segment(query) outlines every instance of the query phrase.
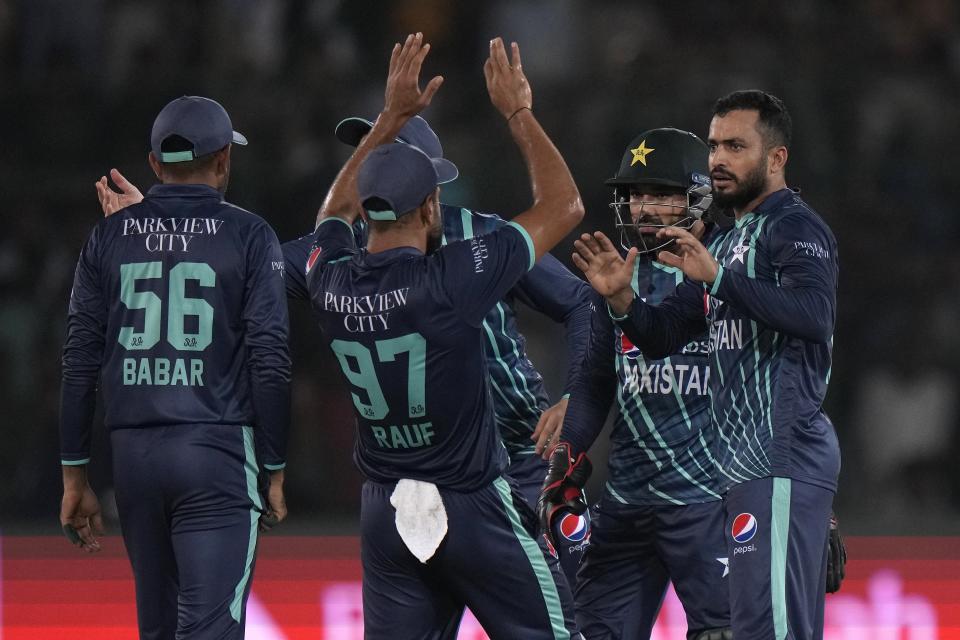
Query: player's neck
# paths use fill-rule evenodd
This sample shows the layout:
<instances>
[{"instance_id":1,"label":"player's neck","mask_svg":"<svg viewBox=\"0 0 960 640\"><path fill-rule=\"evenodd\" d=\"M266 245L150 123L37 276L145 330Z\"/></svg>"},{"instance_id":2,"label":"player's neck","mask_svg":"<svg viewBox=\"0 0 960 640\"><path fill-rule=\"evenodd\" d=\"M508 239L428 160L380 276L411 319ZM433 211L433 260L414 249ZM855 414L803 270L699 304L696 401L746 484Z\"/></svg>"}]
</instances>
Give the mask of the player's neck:
<instances>
[{"instance_id":1,"label":"player's neck","mask_svg":"<svg viewBox=\"0 0 960 640\"><path fill-rule=\"evenodd\" d=\"M203 174L196 174L189 176L178 178L174 178L170 176L165 176L161 183L172 185L205 185L217 190L223 192L220 188L220 184L214 175L205 173Z\"/></svg>"},{"instance_id":2,"label":"player's neck","mask_svg":"<svg viewBox=\"0 0 960 640\"><path fill-rule=\"evenodd\" d=\"M782 189L786 188L785 180L781 177L770 181L762 193L742 208L734 208L735 219L739 220L745 215L754 211L765 200L772 194Z\"/></svg>"},{"instance_id":3,"label":"player's neck","mask_svg":"<svg viewBox=\"0 0 960 640\"><path fill-rule=\"evenodd\" d=\"M387 232L377 232L372 229L367 242L367 249L369 253L378 253L398 248L405 247L415 248L426 254L427 244L427 238L419 229L395 229Z\"/></svg>"}]
</instances>

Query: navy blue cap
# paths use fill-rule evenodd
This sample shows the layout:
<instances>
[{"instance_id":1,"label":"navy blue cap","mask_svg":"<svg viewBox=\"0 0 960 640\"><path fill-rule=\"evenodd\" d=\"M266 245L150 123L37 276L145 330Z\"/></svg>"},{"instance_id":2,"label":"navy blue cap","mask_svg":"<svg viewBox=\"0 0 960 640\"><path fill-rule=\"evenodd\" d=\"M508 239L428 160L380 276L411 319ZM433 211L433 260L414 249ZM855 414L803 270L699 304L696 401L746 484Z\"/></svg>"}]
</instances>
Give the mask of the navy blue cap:
<instances>
[{"instance_id":1,"label":"navy blue cap","mask_svg":"<svg viewBox=\"0 0 960 640\"><path fill-rule=\"evenodd\" d=\"M217 101L197 96L183 96L168 103L160 112L154 122L151 135L151 147L154 155L160 162L167 163L186 162L217 151L231 143L246 145L248 140L241 134L233 130L231 119L224 108ZM161 146L165 139L174 135L180 136L194 145L192 150L162 152Z\"/></svg>"},{"instance_id":2,"label":"navy blue cap","mask_svg":"<svg viewBox=\"0 0 960 640\"><path fill-rule=\"evenodd\" d=\"M418 148L404 143L392 143L377 147L366 157L360 167L357 178L357 185L361 202L371 220L395 220L419 207L438 185L438 173L436 167L436 160L430 158ZM366 203L372 198L377 198L387 203L388 208L371 209Z\"/></svg>"},{"instance_id":3,"label":"navy blue cap","mask_svg":"<svg viewBox=\"0 0 960 640\"><path fill-rule=\"evenodd\" d=\"M443 151L438 137L424 118L415 115L405 124L396 137L396 142L406 143L417 147L433 160L438 173L438 183L442 184L453 181L459 174L458 169L455 164L443 158ZM335 135L341 142L353 146L357 146L365 135L372 129L373 121L358 117L352 117L343 120L336 126Z\"/></svg>"}]
</instances>

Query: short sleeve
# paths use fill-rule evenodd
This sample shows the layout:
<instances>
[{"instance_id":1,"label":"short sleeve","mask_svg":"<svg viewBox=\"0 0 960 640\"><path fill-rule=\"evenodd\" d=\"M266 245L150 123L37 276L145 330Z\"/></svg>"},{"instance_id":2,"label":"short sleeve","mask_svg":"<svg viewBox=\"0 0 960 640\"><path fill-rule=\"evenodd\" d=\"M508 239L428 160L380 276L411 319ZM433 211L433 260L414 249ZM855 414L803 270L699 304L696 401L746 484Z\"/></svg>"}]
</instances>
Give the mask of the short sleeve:
<instances>
[{"instance_id":1,"label":"short sleeve","mask_svg":"<svg viewBox=\"0 0 960 640\"><path fill-rule=\"evenodd\" d=\"M491 233L449 244L438 250L430 266L437 271L436 275L444 296L449 299L462 318L473 326L480 326L484 317L533 265L535 261L532 239L523 227L511 222Z\"/></svg>"}]
</instances>

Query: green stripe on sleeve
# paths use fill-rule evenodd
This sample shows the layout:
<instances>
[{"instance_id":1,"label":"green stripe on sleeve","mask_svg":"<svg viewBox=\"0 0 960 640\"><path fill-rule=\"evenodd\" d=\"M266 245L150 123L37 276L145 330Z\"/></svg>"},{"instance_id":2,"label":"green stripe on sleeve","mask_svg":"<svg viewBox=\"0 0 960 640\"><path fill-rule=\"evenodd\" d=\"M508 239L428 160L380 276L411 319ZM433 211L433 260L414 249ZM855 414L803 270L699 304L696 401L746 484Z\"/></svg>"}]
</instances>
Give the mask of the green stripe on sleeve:
<instances>
[{"instance_id":1,"label":"green stripe on sleeve","mask_svg":"<svg viewBox=\"0 0 960 640\"><path fill-rule=\"evenodd\" d=\"M317 226L318 229L322 224L335 220L340 222L344 224L353 231L351 224L344 219L338 216L329 216L320 220Z\"/></svg>"},{"instance_id":2,"label":"green stripe on sleeve","mask_svg":"<svg viewBox=\"0 0 960 640\"><path fill-rule=\"evenodd\" d=\"M710 290L710 294L715 296L717 294L724 271L723 266L718 264L718 270L717 275L712 286Z\"/></svg>"},{"instance_id":3,"label":"green stripe on sleeve","mask_svg":"<svg viewBox=\"0 0 960 640\"><path fill-rule=\"evenodd\" d=\"M461 208L461 220L463 232L463 239L470 239L474 237L473 218L471 211L465 208Z\"/></svg>"},{"instance_id":4,"label":"green stripe on sleeve","mask_svg":"<svg viewBox=\"0 0 960 640\"><path fill-rule=\"evenodd\" d=\"M529 252L529 263L528 270L532 269L536 261L536 257L534 245L531 237L525 228L512 221L505 226L513 227L519 231L526 241Z\"/></svg>"},{"instance_id":5,"label":"green stripe on sleeve","mask_svg":"<svg viewBox=\"0 0 960 640\"><path fill-rule=\"evenodd\" d=\"M79 466L88 464L90 461L90 457L84 459L78 460L65 460L61 459L61 465L66 466Z\"/></svg>"},{"instance_id":6,"label":"green stripe on sleeve","mask_svg":"<svg viewBox=\"0 0 960 640\"><path fill-rule=\"evenodd\" d=\"M497 490L512 527L514 533L527 556L538 580L550 620L553 633L555 640L570 640L570 634L566 629L560 601L555 582L541 550L537 543L524 528L513 504L511 492L509 484L501 477L496 479L493 483Z\"/></svg>"},{"instance_id":7,"label":"green stripe on sleeve","mask_svg":"<svg viewBox=\"0 0 960 640\"><path fill-rule=\"evenodd\" d=\"M248 494L254 506L250 511L250 529L246 559L243 573L234 591L234 595L229 608L231 616L236 622L240 623L243 595L251 576L252 565L257 543L258 529L258 524L262 503L257 488L257 463L254 448L254 441L253 428L244 425L243 430L244 451L245 457L244 469Z\"/></svg>"},{"instance_id":8,"label":"green stripe on sleeve","mask_svg":"<svg viewBox=\"0 0 960 640\"><path fill-rule=\"evenodd\" d=\"M609 316L613 321L618 322L625 320L629 317L631 308L630 310L629 306L627 310L623 315L617 316L610 306L608 301L606 304L607 311Z\"/></svg>"},{"instance_id":9,"label":"green stripe on sleeve","mask_svg":"<svg viewBox=\"0 0 960 640\"><path fill-rule=\"evenodd\" d=\"M784 640L787 636L786 570L789 533L791 490L791 482L789 478L773 477L772 513L771 522L771 593L773 618L775 633L775 640Z\"/></svg>"}]
</instances>

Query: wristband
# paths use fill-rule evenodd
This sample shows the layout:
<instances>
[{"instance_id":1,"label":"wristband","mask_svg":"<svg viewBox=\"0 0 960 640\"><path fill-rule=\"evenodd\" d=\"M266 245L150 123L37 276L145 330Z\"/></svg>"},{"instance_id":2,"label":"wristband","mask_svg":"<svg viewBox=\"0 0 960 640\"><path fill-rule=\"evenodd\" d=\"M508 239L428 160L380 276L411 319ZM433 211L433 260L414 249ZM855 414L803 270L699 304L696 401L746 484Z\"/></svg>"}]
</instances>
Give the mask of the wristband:
<instances>
[{"instance_id":1,"label":"wristband","mask_svg":"<svg viewBox=\"0 0 960 640\"><path fill-rule=\"evenodd\" d=\"M509 121L521 111L525 109L526 109L532 112L532 111L531 107L524 106L519 108L512 114L507 118L507 122L509 123Z\"/></svg>"},{"instance_id":2,"label":"wristband","mask_svg":"<svg viewBox=\"0 0 960 640\"><path fill-rule=\"evenodd\" d=\"M619 322L627 319L630 315L632 305L628 307L624 314L621 316L616 315L608 301L606 304L609 317L615 322Z\"/></svg>"}]
</instances>

